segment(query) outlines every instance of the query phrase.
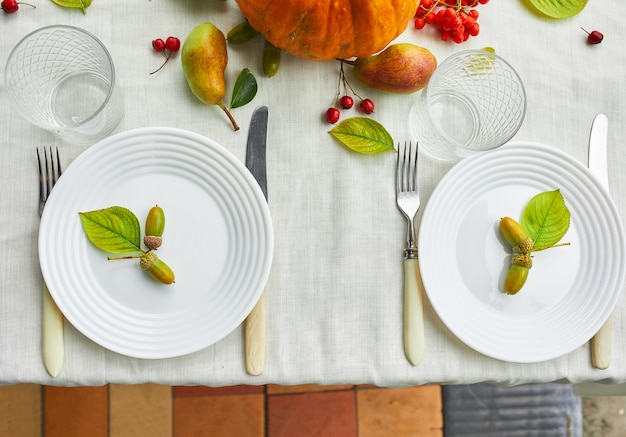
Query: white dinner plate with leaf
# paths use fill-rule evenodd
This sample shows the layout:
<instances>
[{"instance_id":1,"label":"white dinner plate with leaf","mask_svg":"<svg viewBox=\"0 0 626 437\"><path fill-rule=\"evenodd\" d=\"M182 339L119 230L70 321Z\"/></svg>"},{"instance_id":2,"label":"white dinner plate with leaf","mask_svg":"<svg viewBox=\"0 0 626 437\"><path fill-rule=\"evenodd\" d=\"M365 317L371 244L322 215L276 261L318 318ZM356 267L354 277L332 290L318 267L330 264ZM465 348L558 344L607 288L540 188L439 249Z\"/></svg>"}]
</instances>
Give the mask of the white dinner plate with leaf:
<instances>
[{"instance_id":1,"label":"white dinner plate with leaf","mask_svg":"<svg viewBox=\"0 0 626 437\"><path fill-rule=\"evenodd\" d=\"M68 321L91 340L115 352L137 358L166 358L192 353L216 343L238 327L256 303L268 279L273 253L273 230L268 205L258 184L242 163L224 147L205 137L185 130L153 127L133 130L114 135L89 148L71 163L53 190L43 213L39 236L40 263L44 278L56 303ZM158 282L140 268L138 259L107 260L112 254L99 249L88 239L78 214L118 206L130 210L139 219L142 235L147 212L158 204L166 214L162 245L155 252L175 272L175 283L168 285Z\"/></svg>"},{"instance_id":2,"label":"white dinner plate with leaf","mask_svg":"<svg viewBox=\"0 0 626 437\"><path fill-rule=\"evenodd\" d=\"M624 230L619 214L610 196L588 169L571 157L555 148L537 143L516 142L497 150L465 159L450 170L434 190L425 208L419 230L419 258L423 283L430 302L441 319L455 336L475 350L496 359L521 363L541 362L562 356L585 344L609 317L622 291L626 269ZM561 193L570 215L570 224L560 242L570 244L532 253L533 264L525 284L516 295L508 295L503 290L503 284L511 263L511 246L500 233L499 222L502 217L509 216L518 221L523 220L523 210L536 195L557 190Z\"/></svg>"}]
</instances>

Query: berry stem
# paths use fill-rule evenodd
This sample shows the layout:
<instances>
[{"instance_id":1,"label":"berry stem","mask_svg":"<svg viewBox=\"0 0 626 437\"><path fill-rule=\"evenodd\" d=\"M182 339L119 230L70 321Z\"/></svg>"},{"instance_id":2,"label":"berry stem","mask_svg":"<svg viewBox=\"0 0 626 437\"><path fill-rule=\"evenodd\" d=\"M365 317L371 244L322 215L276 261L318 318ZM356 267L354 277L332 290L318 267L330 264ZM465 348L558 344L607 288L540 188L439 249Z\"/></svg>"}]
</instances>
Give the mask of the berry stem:
<instances>
[{"instance_id":1,"label":"berry stem","mask_svg":"<svg viewBox=\"0 0 626 437\"><path fill-rule=\"evenodd\" d=\"M356 65L356 61L352 60L341 59L337 59L343 64L347 64L353 66L355 66Z\"/></svg>"},{"instance_id":2,"label":"berry stem","mask_svg":"<svg viewBox=\"0 0 626 437\"><path fill-rule=\"evenodd\" d=\"M347 95L347 89L351 89L350 90L355 96L361 100L364 100L354 89L348 81L345 75L345 72L343 67L344 63L346 63L350 65L354 65L356 63L353 61L348 61L341 59L340 62L341 67L340 68L340 80L342 81Z\"/></svg>"},{"instance_id":3,"label":"berry stem","mask_svg":"<svg viewBox=\"0 0 626 437\"><path fill-rule=\"evenodd\" d=\"M341 86L342 81L342 77L341 70L338 78L335 98L333 104L333 106L337 106L340 98Z\"/></svg>"},{"instance_id":4,"label":"berry stem","mask_svg":"<svg viewBox=\"0 0 626 437\"><path fill-rule=\"evenodd\" d=\"M163 52L164 57L165 55L165 60L161 66L157 69L151 72L150 75L152 75L156 73L162 69L166 64L169 60L171 56L172 52L170 51L168 51L166 56Z\"/></svg>"}]
</instances>

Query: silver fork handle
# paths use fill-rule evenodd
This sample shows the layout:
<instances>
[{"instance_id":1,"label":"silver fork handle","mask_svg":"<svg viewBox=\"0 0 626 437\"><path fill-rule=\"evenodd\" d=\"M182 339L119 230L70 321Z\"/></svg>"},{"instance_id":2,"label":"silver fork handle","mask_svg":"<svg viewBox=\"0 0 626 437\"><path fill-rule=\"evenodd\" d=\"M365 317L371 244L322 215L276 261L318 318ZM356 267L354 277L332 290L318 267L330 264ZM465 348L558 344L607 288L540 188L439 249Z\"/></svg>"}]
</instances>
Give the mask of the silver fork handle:
<instances>
[{"instance_id":1,"label":"silver fork handle","mask_svg":"<svg viewBox=\"0 0 626 437\"><path fill-rule=\"evenodd\" d=\"M44 281L43 288L43 304L42 327L42 347L43 361L46 369L52 377L56 377L60 372L63 366L64 360L64 341L63 316L51 296Z\"/></svg>"},{"instance_id":2,"label":"silver fork handle","mask_svg":"<svg viewBox=\"0 0 626 437\"><path fill-rule=\"evenodd\" d=\"M404 258L404 345L406 357L411 364L415 366L421 362L424 354L425 345L424 336L423 295L423 286L418 262L417 258Z\"/></svg>"},{"instance_id":3,"label":"silver fork handle","mask_svg":"<svg viewBox=\"0 0 626 437\"><path fill-rule=\"evenodd\" d=\"M407 217L407 238L406 236L407 244L407 248L405 251L405 258L417 258L417 249L415 243L415 228L414 224L413 219Z\"/></svg>"}]
</instances>

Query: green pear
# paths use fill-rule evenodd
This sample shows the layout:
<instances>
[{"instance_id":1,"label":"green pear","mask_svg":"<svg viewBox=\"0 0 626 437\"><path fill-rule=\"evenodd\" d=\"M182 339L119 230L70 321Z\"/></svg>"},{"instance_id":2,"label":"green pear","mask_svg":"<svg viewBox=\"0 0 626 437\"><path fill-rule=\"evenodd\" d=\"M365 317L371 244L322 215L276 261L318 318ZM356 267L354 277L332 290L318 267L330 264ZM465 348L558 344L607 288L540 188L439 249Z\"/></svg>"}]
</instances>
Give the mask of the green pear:
<instances>
[{"instance_id":1,"label":"green pear","mask_svg":"<svg viewBox=\"0 0 626 437\"><path fill-rule=\"evenodd\" d=\"M185 40L182 48L181 57L182 66L186 80L192 92L199 100L208 105L218 105L227 115L233 126L234 130L239 130L239 127L226 106L222 101L226 90L224 73L228 62L228 56L225 36L216 26L209 22L205 22L195 27Z\"/></svg>"},{"instance_id":2,"label":"green pear","mask_svg":"<svg viewBox=\"0 0 626 437\"><path fill-rule=\"evenodd\" d=\"M386 92L398 94L409 94L420 90L425 87L437 66L437 60L428 49L408 43L398 43L389 46L380 53L364 58L359 58L354 61L342 61L354 66L354 76L359 82L368 87Z\"/></svg>"}]
</instances>

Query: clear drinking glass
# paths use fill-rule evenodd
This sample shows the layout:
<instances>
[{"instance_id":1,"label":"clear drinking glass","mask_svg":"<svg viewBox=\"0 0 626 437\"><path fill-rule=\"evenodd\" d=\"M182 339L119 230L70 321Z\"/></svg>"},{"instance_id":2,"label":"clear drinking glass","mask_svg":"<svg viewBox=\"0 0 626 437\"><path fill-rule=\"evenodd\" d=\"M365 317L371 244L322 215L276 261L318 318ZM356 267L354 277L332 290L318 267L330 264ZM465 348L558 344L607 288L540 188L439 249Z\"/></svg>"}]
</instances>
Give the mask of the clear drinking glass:
<instances>
[{"instance_id":1,"label":"clear drinking glass","mask_svg":"<svg viewBox=\"0 0 626 437\"><path fill-rule=\"evenodd\" d=\"M496 148L507 142L517 133L523 122L526 110L526 96L523 84L519 76L510 64L496 54L480 50L465 50L452 55L443 61L434 72L427 85L418 96L410 114L410 128L413 139L417 140L421 151L436 160L451 161Z\"/></svg>"},{"instance_id":2,"label":"clear drinking glass","mask_svg":"<svg viewBox=\"0 0 626 437\"><path fill-rule=\"evenodd\" d=\"M82 142L94 142L106 136L119 124L124 113L123 98L116 79L113 61L106 47L92 34L80 28L64 25L54 25L41 28L25 36L10 53L5 70L5 85L8 98L14 111L33 124L44 129L58 133L71 140Z\"/></svg>"}]
</instances>

